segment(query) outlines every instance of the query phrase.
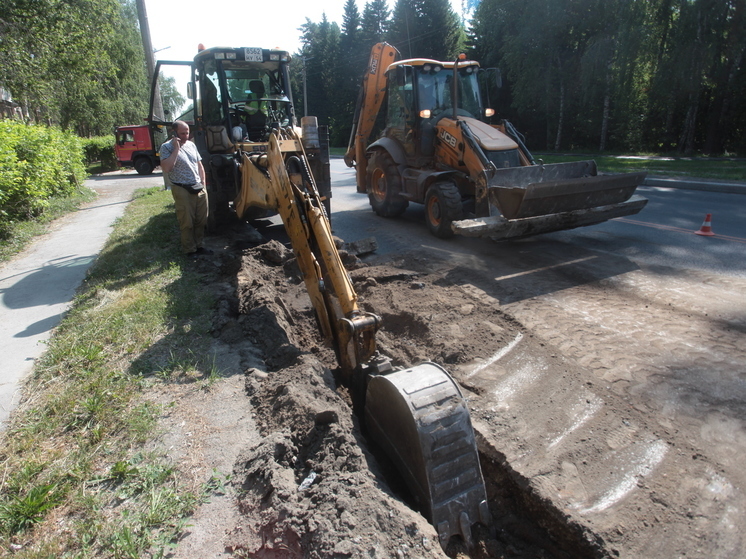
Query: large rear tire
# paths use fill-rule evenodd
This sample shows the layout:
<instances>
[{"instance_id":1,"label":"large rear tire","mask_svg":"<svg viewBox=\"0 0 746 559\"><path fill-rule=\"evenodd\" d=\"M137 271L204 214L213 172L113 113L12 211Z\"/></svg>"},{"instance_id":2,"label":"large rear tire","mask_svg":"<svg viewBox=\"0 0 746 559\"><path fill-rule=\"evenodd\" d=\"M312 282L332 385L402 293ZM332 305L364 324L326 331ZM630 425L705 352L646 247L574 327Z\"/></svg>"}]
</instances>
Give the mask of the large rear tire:
<instances>
[{"instance_id":1,"label":"large rear tire","mask_svg":"<svg viewBox=\"0 0 746 559\"><path fill-rule=\"evenodd\" d=\"M148 175L152 173L154 168L153 162L147 157L138 157L134 163L134 167L137 173L141 175Z\"/></svg>"},{"instance_id":2,"label":"large rear tire","mask_svg":"<svg viewBox=\"0 0 746 559\"><path fill-rule=\"evenodd\" d=\"M444 239L453 237L454 233L451 227L453 221L461 219L463 211L461 196L455 184L447 181L434 183L428 190L425 197L425 215L428 228L432 235Z\"/></svg>"},{"instance_id":3,"label":"large rear tire","mask_svg":"<svg viewBox=\"0 0 746 559\"><path fill-rule=\"evenodd\" d=\"M383 217L397 217L405 211L409 203L407 199L401 196L402 188L402 181L396 164L390 155L381 149L374 151L368 166L368 195L371 206L376 213Z\"/></svg>"}]
</instances>

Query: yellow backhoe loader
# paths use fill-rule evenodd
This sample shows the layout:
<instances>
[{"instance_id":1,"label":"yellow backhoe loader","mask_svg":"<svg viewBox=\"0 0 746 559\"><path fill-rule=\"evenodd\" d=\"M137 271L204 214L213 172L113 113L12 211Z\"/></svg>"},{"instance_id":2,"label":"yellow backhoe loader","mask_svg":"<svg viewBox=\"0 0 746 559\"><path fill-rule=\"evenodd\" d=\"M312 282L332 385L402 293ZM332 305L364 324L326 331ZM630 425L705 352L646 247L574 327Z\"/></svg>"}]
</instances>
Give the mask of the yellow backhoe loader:
<instances>
[{"instance_id":1,"label":"yellow backhoe loader","mask_svg":"<svg viewBox=\"0 0 746 559\"><path fill-rule=\"evenodd\" d=\"M468 409L458 386L444 369L433 363L426 363L404 370L394 371L388 362L379 358L376 351L376 333L381 325L381 317L358 309L356 293L337 251L322 202L302 151L302 143L293 128L273 132L266 155L241 151L242 186L236 206L278 210L288 234L325 339L335 349L343 381L351 391L357 411L362 413L367 431L395 463L423 514L437 529L441 545L445 548L452 536L460 536L471 546L471 528L476 521L488 525L490 517L476 443Z\"/></svg>"},{"instance_id":2,"label":"yellow backhoe loader","mask_svg":"<svg viewBox=\"0 0 746 559\"><path fill-rule=\"evenodd\" d=\"M399 60L398 50L386 43L378 43L373 47L358 99L349 146L344 158L347 166L356 167L357 192L367 193L373 210L383 217L394 217L403 213L411 202L424 204L427 226L434 236L446 238L456 234L500 239L515 238L599 223L617 217L635 214L642 210L648 200L633 193L645 177L644 173L599 176L594 160L549 165L537 164L516 129L506 120L495 126L486 122L494 114L494 109L484 105L480 86L490 74L499 82L499 73L494 70L483 70L476 61L466 60L464 55L452 62L418 59ZM380 137L368 145L385 100L385 126Z\"/></svg>"},{"instance_id":3,"label":"yellow backhoe loader","mask_svg":"<svg viewBox=\"0 0 746 559\"><path fill-rule=\"evenodd\" d=\"M287 52L253 48L216 48L200 50L193 62L171 62L191 67L191 78L188 89L195 102L192 121L197 145L208 168L208 188L218 203L227 201L239 219L252 214L278 213L286 229L325 341L335 349L343 383L349 388L357 412L363 417L366 430L398 467L423 515L435 526L444 549L452 536L459 536L472 546L471 530L474 523L490 524L490 517L476 443L467 406L457 384L445 370L432 362L397 371L376 352L376 334L382 323L380 316L359 310L357 295L334 243L328 217L329 182L328 147L322 140L312 118L297 127L290 90ZM151 108L151 126L159 130L171 123L163 113L159 120ZM266 111L268 117L252 131L253 117L260 110ZM253 97L262 79L271 93ZM154 83L152 91L155 99L158 89Z\"/></svg>"}]
</instances>

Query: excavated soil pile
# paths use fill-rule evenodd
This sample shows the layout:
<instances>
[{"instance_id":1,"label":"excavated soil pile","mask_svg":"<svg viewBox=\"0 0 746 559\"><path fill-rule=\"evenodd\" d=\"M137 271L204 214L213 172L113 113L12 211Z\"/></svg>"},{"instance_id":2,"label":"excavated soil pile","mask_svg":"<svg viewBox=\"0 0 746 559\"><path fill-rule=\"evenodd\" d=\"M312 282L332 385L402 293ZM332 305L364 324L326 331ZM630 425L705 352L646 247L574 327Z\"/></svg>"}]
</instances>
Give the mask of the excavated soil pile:
<instances>
[{"instance_id":1,"label":"excavated soil pile","mask_svg":"<svg viewBox=\"0 0 746 559\"><path fill-rule=\"evenodd\" d=\"M309 299L291 253L276 240L244 252L237 276L237 310L226 303L216 324L221 340L245 335L254 347L261 349L264 366L251 366L246 373L246 387L263 440L242 452L232 472L242 520L229 536L227 550L237 557L285 558L378 557L444 557L435 531L423 517L406 505L406 492L392 492L398 481L369 451L345 389L339 386L334 375L336 362L333 351L322 344ZM381 315L385 323L377 338L379 351L391 360L394 366L407 367L429 359L448 367L490 356L510 338L516 326L492 308L483 309L465 301L457 288L427 268L426 262L413 256L369 267L342 251L363 309ZM447 551L450 557L545 556L541 553L524 555L514 542L491 538L486 530L476 530L477 548L469 552L455 539Z\"/></svg>"}]
</instances>

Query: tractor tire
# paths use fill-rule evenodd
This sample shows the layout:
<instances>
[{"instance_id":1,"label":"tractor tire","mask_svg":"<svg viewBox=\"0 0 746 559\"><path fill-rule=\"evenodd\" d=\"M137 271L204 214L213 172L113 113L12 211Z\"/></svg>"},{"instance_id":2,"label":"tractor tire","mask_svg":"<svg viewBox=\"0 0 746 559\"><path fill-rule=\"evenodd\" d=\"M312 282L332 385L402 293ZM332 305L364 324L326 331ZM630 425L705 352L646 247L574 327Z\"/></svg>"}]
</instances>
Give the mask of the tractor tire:
<instances>
[{"instance_id":1,"label":"tractor tire","mask_svg":"<svg viewBox=\"0 0 746 559\"><path fill-rule=\"evenodd\" d=\"M134 167L137 173L141 175L148 175L152 173L154 168L153 162L147 157L138 157L134 163Z\"/></svg>"},{"instance_id":2,"label":"tractor tire","mask_svg":"<svg viewBox=\"0 0 746 559\"><path fill-rule=\"evenodd\" d=\"M206 227L207 233L215 233L221 230L228 224L235 220L235 213L231 211L227 197L224 193L212 191L208 190L208 217Z\"/></svg>"},{"instance_id":3,"label":"tractor tire","mask_svg":"<svg viewBox=\"0 0 746 559\"><path fill-rule=\"evenodd\" d=\"M439 238L445 239L453 237L454 233L451 227L451 222L461 219L463 212L462 200L458 189L454 183L447 181L434 183L428 190L425 197L425 215L428 228L431 234Z\"/></svg>"},{"instance_id":4,"label":"tractor tire","mask_svg":"<svg viewBox=\"0 0 746 559\"><path fill-rule=\"evenodd\" d=\"M368 196L372 209L381 217L396 217L400 215L407 209L409 201L401 196L402 188L402 181L396 164L390 155L382 150L376 150L371 157L368 169Z\"/></svg>"}]
</instances>

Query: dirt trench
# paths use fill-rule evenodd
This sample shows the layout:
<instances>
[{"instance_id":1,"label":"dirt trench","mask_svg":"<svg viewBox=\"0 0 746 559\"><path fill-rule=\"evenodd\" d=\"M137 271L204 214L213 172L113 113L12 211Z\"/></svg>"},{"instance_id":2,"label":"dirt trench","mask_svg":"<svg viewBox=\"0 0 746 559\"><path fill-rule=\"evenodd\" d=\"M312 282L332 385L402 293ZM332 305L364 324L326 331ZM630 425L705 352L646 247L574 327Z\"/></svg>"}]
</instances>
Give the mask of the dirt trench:
<instances>
[{"instance_id":1,"label":"dirt trench","mask_svg":"<svg viewBox=\"0 0 746 559\"><path fill-rule=\"evenodd\" d=\"M214 557L291 558L382 557L562 558L600 556L599 549L587 543L588 538L566 527L526 490L525 484L495 456L481 456L494 525L475 529L475 547L470 551L455 537L444 553L434 529L412 506L410 496L384 458L373 454L363 435L346 390L335 380L336 359L332 350L322 344L311 305L290 251L280 242L272 241L243 251L238 261L226 256L222 266L225 296L220 302L213 329L216 342L239 356L240 367L245 373L243 390L223 391L201 412L208 416L210 406L226 406L226 400L246 398L251 417L262 438L236 448L231 477L232 490L195 515L193 527L174 557L191 558L202 556L211 545ZM360 308L380 314L385 323L377 338L379 351L398 367L408 367L427 360L451 367L489 357L512 340L522 325L500 311L476 305L420 255L402 255L382 261L372 257L367 264L342 251L358 294ZM209 450L201 459L210 462Z\"/></svg>"}]
</instances>

